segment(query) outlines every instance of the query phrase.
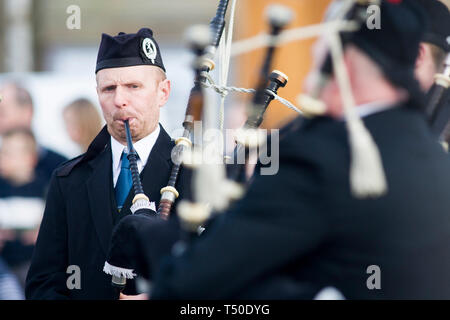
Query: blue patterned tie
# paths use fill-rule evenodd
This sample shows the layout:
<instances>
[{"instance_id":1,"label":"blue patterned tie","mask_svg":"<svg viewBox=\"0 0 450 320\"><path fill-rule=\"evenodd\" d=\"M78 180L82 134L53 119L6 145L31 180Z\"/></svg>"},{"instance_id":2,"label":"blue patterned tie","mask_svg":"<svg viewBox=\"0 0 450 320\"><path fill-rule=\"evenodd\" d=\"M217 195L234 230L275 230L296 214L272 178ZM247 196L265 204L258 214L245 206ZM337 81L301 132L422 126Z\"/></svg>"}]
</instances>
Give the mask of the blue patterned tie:
<instances>
[{"instance_id":1,"label":"blue patterned tie","mask_svg":"<svg viewBox=\"0 0 450 320\"><path fill-rule=\"evenodd\" d=\"M126 152L123 152L122 155L121 170L116 184L115 191L117 207L120 212L126 199L129 193L132 186L132 179L129 160L128 160Z\"/></svg>"}]
</instances>

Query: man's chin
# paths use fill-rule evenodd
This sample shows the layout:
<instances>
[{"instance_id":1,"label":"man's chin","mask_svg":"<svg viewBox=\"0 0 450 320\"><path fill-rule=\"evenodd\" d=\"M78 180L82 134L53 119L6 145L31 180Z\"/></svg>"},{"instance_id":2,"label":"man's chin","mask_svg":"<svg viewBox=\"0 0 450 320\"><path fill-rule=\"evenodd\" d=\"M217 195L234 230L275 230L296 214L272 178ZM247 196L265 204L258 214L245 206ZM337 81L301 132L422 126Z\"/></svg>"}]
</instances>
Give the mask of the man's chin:
<instances>
[{"instance_id":1,"label":"man's chin","mask_svg":"<svg viewBox=\"0 0 450 320\"><path fill-rule=\"evenodd\" d=\"M119 128L116 126L108 126L107 128L110 135L115 139L121 143L125 145L126 145L126 135L124 127L120 128Z\"/></svg>"},{"instance_id":2,"label":"man's chin","mask_svg":"<svg viewBox=\"0 0 450 320\"><path fill-rule=\"evenodd\" d=\"M125 145L127 144L127 138L125 130L119 130L121 131L116 131L116 133L111 135L113 136L113 137L120 142ZM135 134L135 131L130 129L132 138L132 141L135 142L139 141L142 137L138 135Z\"/></svg>"},{"instance_id":3,"label":"man's chin","mask_svg":"<svg viewBox=\"0 0 450 320\"><path fill-rule=\"evenodd\" d=\"M125 127L120 125L118 126L112 125L110 128L108 125L108 131L115 139L124 144L126 144L127 139L125 129ZM140 130L134 127L130 126L130 129L132 137L133 142L139 141L141 139L152 133L155 129L156 131L157 126L150 132L141 128L140 129Z\"/></svg>"}]
</instances>

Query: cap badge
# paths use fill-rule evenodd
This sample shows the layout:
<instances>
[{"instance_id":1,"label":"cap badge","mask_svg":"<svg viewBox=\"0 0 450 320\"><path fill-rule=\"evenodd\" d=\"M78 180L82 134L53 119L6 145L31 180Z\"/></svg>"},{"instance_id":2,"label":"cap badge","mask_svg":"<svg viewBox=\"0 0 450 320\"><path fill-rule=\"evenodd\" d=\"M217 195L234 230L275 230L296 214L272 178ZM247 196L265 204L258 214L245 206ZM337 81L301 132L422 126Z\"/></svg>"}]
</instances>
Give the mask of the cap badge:
<instances>
[{"instance_id":1,"label":"cap badge","mask_svg":"<svg viewBox=\"0 0 450 320\"><path fill-rule=\"evenodd\" d=\"M142 49L146 57L151 60L154 65L157 54L157 49L155 43L149 38L145 38L142 43Z\"/></svg>"}]
</instances>

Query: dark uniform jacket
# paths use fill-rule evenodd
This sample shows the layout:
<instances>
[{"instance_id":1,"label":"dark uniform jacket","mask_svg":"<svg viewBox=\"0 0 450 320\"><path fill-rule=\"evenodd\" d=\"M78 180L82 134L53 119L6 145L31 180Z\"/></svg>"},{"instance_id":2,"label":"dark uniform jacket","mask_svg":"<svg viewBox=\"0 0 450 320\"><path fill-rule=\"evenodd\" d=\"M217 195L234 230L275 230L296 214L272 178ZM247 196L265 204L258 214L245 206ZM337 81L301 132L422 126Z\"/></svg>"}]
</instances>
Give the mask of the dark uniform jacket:
<instances>
[{"instance_id":1,"label":"dark uniform jacket","mask_svg":"<svg viewBox=\"0 0 450 320\"><path fill-rule=\"evenodd\" d=\"M113 226L122 217L129 214L133 191L129 195L120 214L117 212L113 187L112 172L112 156L109 135L105 127L93 142L85 154L66 163L56 170L52 178L47 200L46 207L30 269L27 277L26 294L27 299L114 299L118 296L111 286L111 277L102 271L108 252ZM171 151L174 144L162 126L160 133L141 175L141 179L145 193L158 208L160 197L160 189L167 185L172 165L171 158ZM182 167L177 184L181 199L188 193L190 176ZM68 289L67 280L73 285L77 283L69 276L75 275L74 269L67 270L70 265L79 266L81 277L81 289ZM124 294L136 293L129 291L125 288Z\"/></svg>"},{"instance_id":2,"label":"dark uniform jacket","mask_svg":"<svg viewBox=\"0 0 450 320\"><path fill-rule=\"evenodd\" d=\"M184 255L165 259L150 296L155 299L240 298L289 299L312 298L319 288L334 286L348 299L450 298L450 196L450 162L428 127L422 114L402 106L367 116L364 121L380 150L389 190L387 194L379 198L360 200L350 195L349 176L350 153L345 123L325 116L306 121L300 126L292 125L293 130L280 141L280 165L278 174L269 176L255 176L246 196L221 218L213 222Z\"/></svg>"}]
</instances>

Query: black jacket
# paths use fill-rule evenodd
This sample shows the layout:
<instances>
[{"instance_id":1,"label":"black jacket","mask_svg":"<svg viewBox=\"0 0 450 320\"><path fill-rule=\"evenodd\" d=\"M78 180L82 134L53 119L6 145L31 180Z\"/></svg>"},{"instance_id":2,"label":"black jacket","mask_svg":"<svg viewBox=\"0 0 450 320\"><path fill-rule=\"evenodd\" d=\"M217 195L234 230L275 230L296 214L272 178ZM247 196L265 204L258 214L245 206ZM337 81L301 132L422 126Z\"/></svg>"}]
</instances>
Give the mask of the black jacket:
<instances>
[{"instance_id":1,"label":"black jacket","mask_svg":"<svg viewBox=\"0 0 450 320\"><path fill-rule=\"evenodd\" d=\"M52 178L47 200L46 207L30 269L27 277L26 294L27 299L115 299L117 296L111 285L111 277L102 271L106 258L114 223L118 221L112 181L112 159L110 137L105 127L93 142L85 154L66 163L56 170ZM160 198L160 189L167 185L172 165L171 158L171 151L174 144L162 126L160 133L141 175L141 179L145 194L158 206ZM68 289L66 281L74 272L66 273L69 265L79 266L81 273L81 289ZM189 191L190 174L182 168L177 185L181 198L186 196ZM132 190L125 203L120 215L130 214L130 207L133 194ZM124 293L132 294L132 292L125 289Z\"/></svg>"},{"instance_id":2,"label":"black jacket","mask_svg":"<svg viewBox=\"0 0 450 320\"><path fill-rule=\"evenodd\" d=\"M450 252L447 247L450 240L450 162L432 134L421 114L403 106L367 116L364 121L380 150L389 190L385 196L375 199L358 200L350 195L349 176L350 153L345 123L323 116L310 120L298 119L301 125L292 125L290 131L280 142L279 172L275 175L255 177L245 198L212 224L184 255L166 259L155 281L151 295L155 299L197 299L248 298L283 299L312 298L319 288L333 286L339 289L347 299L450 298ZM374 265L379 267L381 289L369 289L372 279Z\"/></svg>"}]
</instances>

